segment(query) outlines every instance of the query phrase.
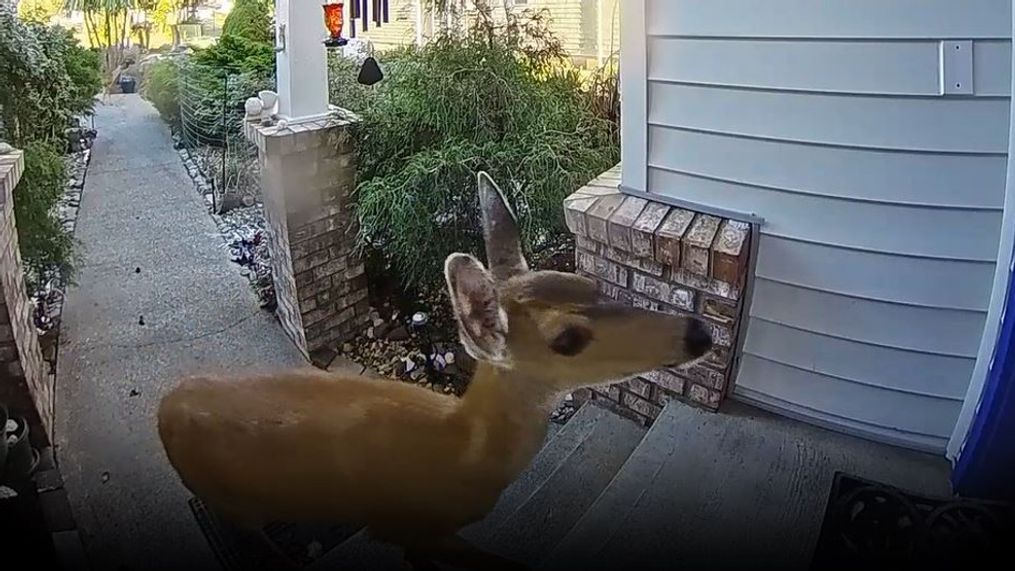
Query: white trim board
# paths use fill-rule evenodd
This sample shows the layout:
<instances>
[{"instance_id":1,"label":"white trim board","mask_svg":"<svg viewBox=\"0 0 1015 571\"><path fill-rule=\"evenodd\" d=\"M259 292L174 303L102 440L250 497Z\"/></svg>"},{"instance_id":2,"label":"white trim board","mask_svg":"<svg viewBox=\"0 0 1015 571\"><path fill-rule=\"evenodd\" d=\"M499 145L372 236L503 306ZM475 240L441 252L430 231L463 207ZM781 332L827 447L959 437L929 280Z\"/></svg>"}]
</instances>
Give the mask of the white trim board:
<instances>
[{"instance_id":1,"label":"white trim board","mask_svg":"<svg viewBox=\"0 0 1015 571\"><path fill-rule=\"evenodd\" d=\"M648 129L647 119L648 115L648 39L646 21L646 0L624 0L624 7L621 11L620 91L621 95L621 136L622 182L625 187L642 192L647 191Z\"/></svg>"}]
</instances>

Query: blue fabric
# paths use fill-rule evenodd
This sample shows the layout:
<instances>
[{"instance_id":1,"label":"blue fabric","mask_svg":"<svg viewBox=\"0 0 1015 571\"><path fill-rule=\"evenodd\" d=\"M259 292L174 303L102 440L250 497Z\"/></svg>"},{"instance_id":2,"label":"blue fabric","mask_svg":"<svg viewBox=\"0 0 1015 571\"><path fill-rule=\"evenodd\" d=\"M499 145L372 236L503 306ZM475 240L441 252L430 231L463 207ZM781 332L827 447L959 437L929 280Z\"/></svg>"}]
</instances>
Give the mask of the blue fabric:
<instances>
[{"instance_id":1,"label":"blue fabric","mask_svg":"<svg viewBox=\"0 0 1015 571\"><path fill-rule=\"evenodd\" d=\"M959 457L952 477L954 490L962 496L1002 500L1015 500L1015 289L1013 279L1014 260L1009 267L1008 289L995 353L989 369L984 391L966 443Z\"/></svg>"}]
</instances>

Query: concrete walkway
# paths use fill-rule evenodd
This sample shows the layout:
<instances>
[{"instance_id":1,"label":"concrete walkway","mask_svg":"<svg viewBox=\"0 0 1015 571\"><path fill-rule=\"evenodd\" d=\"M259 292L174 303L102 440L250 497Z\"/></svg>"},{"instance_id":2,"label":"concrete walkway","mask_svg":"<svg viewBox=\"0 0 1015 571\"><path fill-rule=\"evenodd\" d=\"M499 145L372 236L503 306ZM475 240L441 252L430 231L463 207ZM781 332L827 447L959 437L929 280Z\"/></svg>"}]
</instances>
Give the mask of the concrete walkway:
<instances>
[{"instance_id":1,"label":"concrete walkway","mask_svg":"<svg viewBox=\"0 0 1015 571\"><path fill-rule=\"evenodd\" d=\"M261 309L238 268L229 261L223 242L171 144L169 133L151 106L136 95L113 96L98 107L95 123L99 133L83 194L76 235L84 258L77 279L79 285L69 291L63 317L58 376L58 457L75 516L94 570L198 570L218 567L186 504L189 496L167 462L157 436L155 416L158 400L183 374L211 370L250 370L305 364L271 314Z\"/></svg>"}]
</instances>

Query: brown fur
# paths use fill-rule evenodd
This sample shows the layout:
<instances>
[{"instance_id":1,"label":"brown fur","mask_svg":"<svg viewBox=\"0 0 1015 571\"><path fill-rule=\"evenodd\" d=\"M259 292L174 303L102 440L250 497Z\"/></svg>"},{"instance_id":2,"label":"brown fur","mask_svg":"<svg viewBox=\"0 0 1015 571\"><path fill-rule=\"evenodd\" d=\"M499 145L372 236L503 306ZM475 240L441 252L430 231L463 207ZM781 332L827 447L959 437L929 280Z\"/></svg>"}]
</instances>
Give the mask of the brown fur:
<instances>
[{"instance_id":1,"label":"brown fur","mask_svg":"<svg viewBox=\"0 0 1015 571\"><path fill-rule=\"evenodd\" d=\"M170 461L189 489L223 514L254 527L276 520L362 523L378 536L413 548L459 544L450 540L458 529L485 516L495 504L501 491L525 469L544 441L551 407L563 393L671 364L685 363L701 356L689 354L685 342L692 319L603 303L592 280L569 274L528 271L517 244L517 229L499 189L479 179L489 259L500 260L492 272L470 256L459 253L448 258L446 273L464 344L481 362L464 398L441 395L417 386L393 381L335 375L308 369L258 376L195 376L184 381L163 399L158 414L159 432Z\"/></svg>"}]
</instances>

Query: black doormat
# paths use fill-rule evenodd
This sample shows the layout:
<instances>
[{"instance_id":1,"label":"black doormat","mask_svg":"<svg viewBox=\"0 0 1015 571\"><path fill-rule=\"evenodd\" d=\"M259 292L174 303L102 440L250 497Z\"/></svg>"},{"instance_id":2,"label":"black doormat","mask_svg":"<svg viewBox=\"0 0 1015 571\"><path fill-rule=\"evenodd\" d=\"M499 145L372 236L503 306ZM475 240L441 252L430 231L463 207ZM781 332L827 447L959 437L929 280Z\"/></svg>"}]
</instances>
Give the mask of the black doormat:
<instances>
[{"instance_id":1,"label":"black doormat","mask_svg":"<svg viewBox=\"0 0 1015 571\"><path fill-rule=\"evenodd\" d=\"M974 563L985 563L1002 554L1009 554L1015 537L1015 505L956 498L934 498L917 495L889 486L840 473L836 473L811 568L813 571L890 569L897 570L963 569Z\"/></svg>"},{"instance_id":2,"label":"black doormat","mask_svg":"<svg viewBox=\"0 0 1015 571\"><path fill-rule=\"evenodd\" d=\"M242 529L222 519L197 498L192 498L189 502L192 511L212 550L226 571L260 571L291 570L308 566L329 551L357 533L362 527L351 525L317 526L274 523L263 528L264 536L252 531Z\"/></svg>"}]
</instances>

